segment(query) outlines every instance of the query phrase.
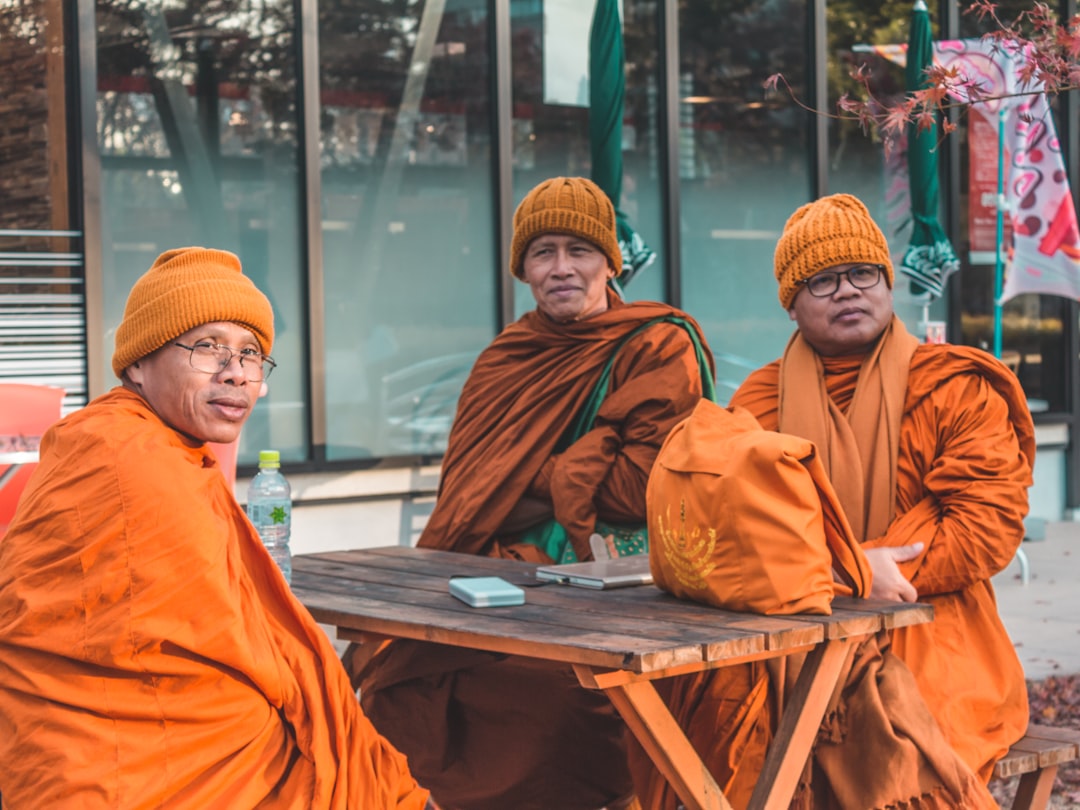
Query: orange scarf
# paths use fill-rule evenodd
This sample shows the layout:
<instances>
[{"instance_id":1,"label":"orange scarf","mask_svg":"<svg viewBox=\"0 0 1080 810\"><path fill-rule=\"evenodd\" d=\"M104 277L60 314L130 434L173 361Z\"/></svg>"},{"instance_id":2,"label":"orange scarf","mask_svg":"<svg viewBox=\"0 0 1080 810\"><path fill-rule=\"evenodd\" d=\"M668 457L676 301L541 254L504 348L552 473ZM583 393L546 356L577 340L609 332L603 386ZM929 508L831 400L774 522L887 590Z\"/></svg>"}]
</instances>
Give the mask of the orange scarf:
<instances>
[{"instance_id":1,"label":"orange scarf","mask_svg":"<svg viewBox=\"0 0 1080 810\"><path fill-rule=\"evenodd\" d=\"M919 343L895 315L873 349L863 361L853 398L846 412L841 410L830 397L826 387L823 360L797 330L789 341L780 363L779 404L779 431L810 439L814 443L858 541L864 542L884 534L894 514L899 437L911 358Z\"/></svg>"}]
</instances>

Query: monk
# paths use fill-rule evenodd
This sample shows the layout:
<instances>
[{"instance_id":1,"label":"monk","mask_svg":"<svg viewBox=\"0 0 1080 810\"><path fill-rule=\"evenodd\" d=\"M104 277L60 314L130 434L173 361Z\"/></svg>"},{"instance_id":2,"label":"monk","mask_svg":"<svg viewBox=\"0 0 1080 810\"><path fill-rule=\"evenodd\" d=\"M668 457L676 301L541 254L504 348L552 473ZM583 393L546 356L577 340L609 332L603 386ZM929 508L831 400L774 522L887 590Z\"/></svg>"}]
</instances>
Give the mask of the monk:
<instances>
[{"instance_id":1,"label":"monk","mask_svg":"<svg viewBox=\"0 0 1080 810\"><path fill-rule=\"evenodd\" d=\"M207 443L235 441L272 371L273 315L268 300L242 272L238 257L222 250L184 248L165 252L135 284L116 334L112 366L122 384L51 427L41 442L41 460L0 548L0 789L5 807L380 808L419 810L428 805L428 792L417 786L402 755L378 734L361 710L329 639L293 595L232 494Z\"/></svg>"},{"instance_id":2,"label":"monk","mask_svg":"<svg viewBox=\"0 0 1080 810\"><path fill-rule=\"evenodd\" d=\"M905 664L949 746L984 786L996 762L1026 731L1028 711L1023 670L999 616L990 579L1008 565L1021 542L1034 454L1034 428L1016 376L990 355L970 347L921 344L893 313L892 294L894 275L885 238L862 202L840 193L799 208L788 221L774 253L780 301L798 327L781 358L748 376L730 403L750 410L764 428L812 439L874 574L871 597L933 604L934 622L892 631L890 653ZM738 797L748 798L776 719L765 697L780 688L765 666L753 665L677 683L668 699L716 777ZM655 778L642 790L648 807L675 807ZM986 793L950 806L995 806ZM867 763L867 779L881 784L881 764ZM845 806L842 795L820 806ZM860 707L849 702L848 717Z\"/></svg>"},{"instance_id":3,"label":"monk","mask_svg":"<svg viewBox=\"0 0 1080 810\"><path fill-rule=\"evenodd\" d=\"M623 268L614 210L604 192L587 179L558 177L541 183L526 196L515 213L510 268L512 275L530 286L537 308L506 328L480 355L463 390L444 461L435 509L419 541L420 547L540 562L592 559L589 537L597 530L622 551L644 551L645 485L663 438L713 386L712 362L698 325L685 313L660 303L623 303L607 284ZM583 810L627 805L633 794L625 759L624 726L604 695L582 689L569 667L398 640L357 673L364 709L383 733L410 758L410 766L444 810Z\"/></svg>"}]
</instances>

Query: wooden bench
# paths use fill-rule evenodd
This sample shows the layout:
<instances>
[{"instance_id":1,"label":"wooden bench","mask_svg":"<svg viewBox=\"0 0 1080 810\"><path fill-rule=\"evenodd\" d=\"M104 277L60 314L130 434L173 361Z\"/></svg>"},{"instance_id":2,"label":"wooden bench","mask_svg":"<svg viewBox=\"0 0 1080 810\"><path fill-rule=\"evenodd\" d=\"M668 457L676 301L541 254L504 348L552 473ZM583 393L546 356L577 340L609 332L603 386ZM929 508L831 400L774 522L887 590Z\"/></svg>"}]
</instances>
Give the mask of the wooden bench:
<instances>
[{"instance_id":1,"label":"wooden bench","mask_svg":"<svg viewBox=\"0 0 1080 810\"><path fill-rule=\"evenodd\" d=\"M1037 725L1031 724L1028 728L1025 737L1012 746L1007 754L996 765L992 779L1004 779L1016 776L1021 777L1011 808L1015 810L1041 810L1047 807L1059 765L1080 758L1080 731L1068 728Z\"/></svg>"}]
</instances>

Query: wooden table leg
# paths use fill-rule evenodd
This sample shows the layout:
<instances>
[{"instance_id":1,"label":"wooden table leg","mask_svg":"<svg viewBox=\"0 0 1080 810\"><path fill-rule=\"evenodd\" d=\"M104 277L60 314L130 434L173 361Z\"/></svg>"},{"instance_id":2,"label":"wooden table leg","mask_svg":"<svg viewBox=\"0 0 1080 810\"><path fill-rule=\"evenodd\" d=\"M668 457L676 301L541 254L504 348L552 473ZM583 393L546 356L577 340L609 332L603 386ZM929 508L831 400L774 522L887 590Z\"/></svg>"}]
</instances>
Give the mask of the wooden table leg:
<instances>
[{"instance_id":1,"label":"wooden table leg","mask_svg":"<svg viewBox=\"0 0 1080 810\"><path fill-rule=\"evenodd\" d=\"M839 676L851 647L862 638L825 641L808 653L797 681L785 704L776 735L770 747L764 767L753 792L749 806L750 810L785 810L789 807Z\"/></svg>"},{"instance_id":2,"label":"wooden table leg","mask_svg":"<svg viewBox=\"0 0 1080 810\"><path fill-rule=\"evenodd\" d=\"M1026 773L1022 776L1011 806L1013 810L1041 810L1048 806L1058 766L1052 765L1033 772Z\"/></svg>"},{"instance_id":3,"label":"wooden table leg","mask_svg":"<svg viewBox=\"0 0 1080 810\"><path fill-rule=\"evenodd\" d=\"M662 774L670 783L688 810L731 810L731 806L650 681L638 681L607 687L603 690Z\"/></svg>"}]
</instances>

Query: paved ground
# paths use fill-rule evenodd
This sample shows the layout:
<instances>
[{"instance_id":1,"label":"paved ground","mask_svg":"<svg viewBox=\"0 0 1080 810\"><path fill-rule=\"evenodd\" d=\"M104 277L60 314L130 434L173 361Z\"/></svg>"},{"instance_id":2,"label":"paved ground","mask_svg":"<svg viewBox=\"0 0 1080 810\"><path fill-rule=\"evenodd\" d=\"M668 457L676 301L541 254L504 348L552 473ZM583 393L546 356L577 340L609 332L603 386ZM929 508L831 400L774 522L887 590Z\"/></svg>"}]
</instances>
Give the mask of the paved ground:
<instances>
[{"instance_id":1,"label":"paved ground","mask_svg":"<svg viewBox=\"0 0 1080 810\"><path fill-rule=\"evenodd\" d=\"M1045 540L1023 542L1023 548L1029 560L1030 578L1028 584L1023 584L1020 563L1016 561L994 579L1001 615L1017 649L1028 679L1039 680L1049 675L1080 674L1080 523L1075 522L1047 523Z\"/></svg>"}]
</instances>

